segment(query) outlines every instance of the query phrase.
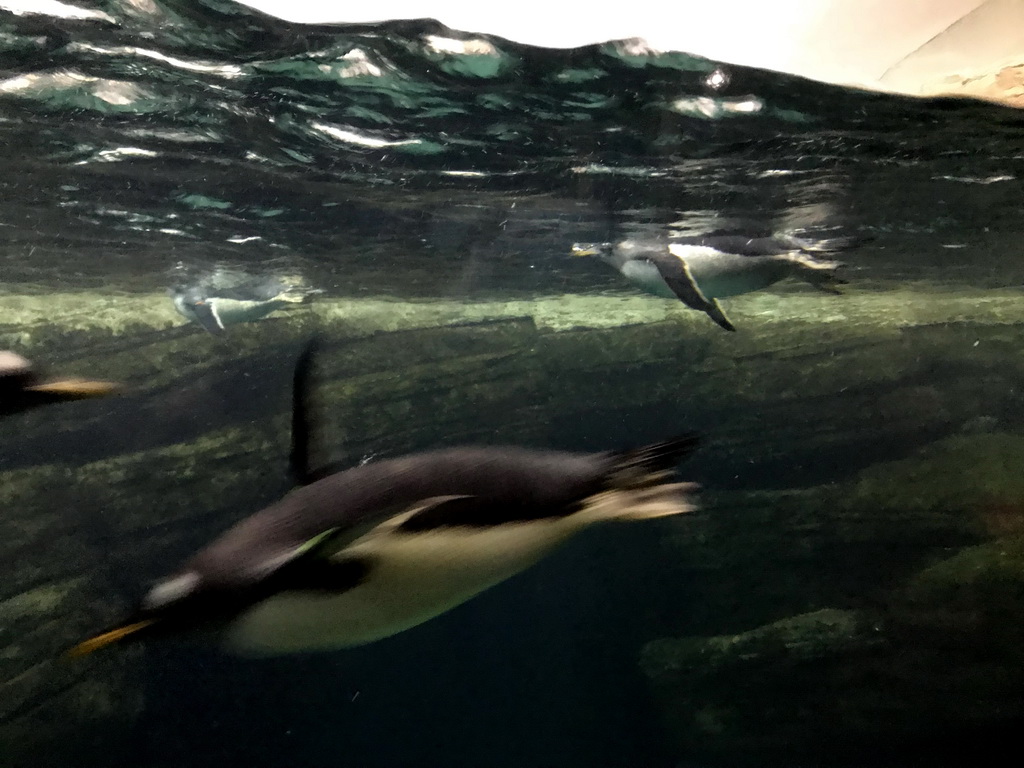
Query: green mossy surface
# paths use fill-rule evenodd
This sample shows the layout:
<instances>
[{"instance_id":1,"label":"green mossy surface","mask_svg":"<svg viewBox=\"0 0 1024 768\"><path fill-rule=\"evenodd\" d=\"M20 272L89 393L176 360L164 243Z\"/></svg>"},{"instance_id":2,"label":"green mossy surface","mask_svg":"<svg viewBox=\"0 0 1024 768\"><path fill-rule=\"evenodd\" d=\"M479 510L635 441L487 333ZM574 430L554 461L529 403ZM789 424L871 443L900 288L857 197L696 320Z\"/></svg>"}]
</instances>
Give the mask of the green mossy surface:
<instances>
[{"instance_id":1,"label":"green mossy surface","mask_svg":"<svg viewBox=\"0 0 1024 768\"><path fill-rule=\"evenodd\" d=\"M965 739L977 729L1000 733L1024 716L1024 530L1024 485L1019 468L1024 457L1024 436L1016 433L955 435L921 447L907 458L871 465L846 482L790 493L761 492L747 510L772 509L775 525L792 538L788 565L779 539L732 531L735 544L765 572L796 573L791 564L803 558L819 565L818 576L828 573L825 558L835 556L837 539L863 554L874 551L880 564L895 550L911 558L908 573L889 573L873 593L856 596L850 605L787 616L727 634L659 639L645 645L640 664L660 697L669 725L681 748L706 760L755 765L791 759L822 759L840 749L848 760L865 755L900 755L916 746L941 744L958 733ZM795 577L779 588L778 608L802 588ZM819 529L834 524L836 538L825 544ZM958 535L981 543L948 547ZM726 556L726 568L740 569L738 556ZM815 578L815 566L803 568L803 578ZM948 545L913 548L914 542ZM705 540L712 553L726 550ZM992 500L999 502L993 529ZM817 509L818 526L809 522Z\"/></svg>"},{"instance_id":2,"label":"green mossy surface","mask_svg":"<svg viewBox=\"0 0 1024 768\"><path fill-rule=\"evenodd\" d=\"M852 492L855 505L883 505L908 511L954 509L971 509L989 501L1006 500L1024 504L1024 440L1019 434L988 433L958 436L927 446L906 460L882 464L864 471Z\"/></svg>"}]
</instances>

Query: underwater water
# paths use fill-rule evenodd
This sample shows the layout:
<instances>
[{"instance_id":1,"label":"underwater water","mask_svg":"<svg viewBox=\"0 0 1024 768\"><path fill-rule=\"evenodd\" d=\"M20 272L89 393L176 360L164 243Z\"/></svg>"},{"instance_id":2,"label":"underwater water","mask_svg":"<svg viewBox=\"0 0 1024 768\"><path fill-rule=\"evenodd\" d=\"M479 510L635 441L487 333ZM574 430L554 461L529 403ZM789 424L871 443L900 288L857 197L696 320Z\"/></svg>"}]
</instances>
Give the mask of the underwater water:
<instances>
[{"instance_id":1,"label":"underwater water","mask_svg":"<svg viewBox=\"0 0 1024 768\"><path fill-rule=\"evenodd\" d=\"M59 373L119 382L118 396L49 406L4 417L0 433L0 766L25 767L359 766L363 768L516 766L959 765L978 745L1010 745L1024 720L1024 270L1021 239L1024 114L965 99L924 101L866 93L617 42L564 51L535 49L422 21L354 27L289 25L224 0L82 0L74 17L0 12L0 344ZM145 589L210 539L288 492L289 390L296 355L313 333L323 339L317 371L318 452L352 466L438 446L483 442L591 452L635 446L694 429L703 443L678 474L703 486L698 514L591 528L522 573L423 625L347 651L238 659L198 636L113 646L76 660L61 652L119 619ZM647 295L600 259L573 258L573 243L778 233L843 243L840 296L791 278L721 301L735 334L678 300ZM267 312L228 304L242 292Z\"/></svg>"}]
</instances>

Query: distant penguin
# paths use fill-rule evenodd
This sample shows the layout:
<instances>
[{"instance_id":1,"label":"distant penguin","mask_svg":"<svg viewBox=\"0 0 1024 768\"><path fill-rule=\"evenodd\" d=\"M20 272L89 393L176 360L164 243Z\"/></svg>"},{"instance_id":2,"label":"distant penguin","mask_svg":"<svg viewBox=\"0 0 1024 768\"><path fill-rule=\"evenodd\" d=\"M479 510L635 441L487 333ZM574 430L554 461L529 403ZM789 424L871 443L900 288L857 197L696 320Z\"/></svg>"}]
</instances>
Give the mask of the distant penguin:
<instances>
[{"instance_id":1,"label":"distant penguin","mask_svg":"<svg viewBox=\"0 0 1024 768\"><path fill-rule=\"evenodd\" d=\"M757 291L787 277L798 278L825 292L839 294L837 286L846 283L834 273L842 266L840 262L816 258L810 254L846 249L852 241L845 239L826 240L815 243L788 235L776 235L771 237L717 236L679 238L669 241L641 241L625 240L618 243L573 244L572 252L578 256L596 256L609 263L645 291L666 298L677 298L689 307L703 312L727 331L736 331L716 299Z\"/></svg>"},{"instance_id":2,"label":"distant penguin","mask_svg":"<svg viewBox=\"0 0 1024 768\"><path fill-rule=\"evenodd\" d=\"M306 466L308 447L292 448L293 475L304 484L272 505L235 525L150 589L132 614L113 628L80 643L68 652L75 657L126 638L144 640L191 630L214 632L228 651L253 656L346 648L388 637L433 618L534 564L563 542L590 525L604 521L654 518L690 512L696 485L675 480L672 468L696 448L696 438L688 436L628 451L585 454L509 447L459 447L429 451L368 463L324 476ZM304 423L305 397L296 397L301 412L292 423ZM301 428L292 439L308 440L308 428ZM309 365L310 355L303 354L299 367Z\"/></svg>"},{"instance_id":3,"label":"distant penguin","mask_svg":"<svg viewBox=\"0 0 1024 768\"><path fill-rule=\"evenodd\" d=\"M48 404L104 396L116 391L116 385L110 382L77 378L48 376L41 373L25 358L11 351L3 350L0 354L0 417Z\"/></svg>"},{"instance_id":4,"label":"distant penguin","mask_svg":"<svg viewBox=\"0 0 1024 768\"><path fill-rule=\"evenodd\" d=\"M304 287L299 281L275 276L266 277L254 276L223 270L218 270L189 285L181 285L171 289L169 293L177 311L189 320L197 323L210 333L217 335L223 333L228 325L248 322L262 318L279 309L308 301L314 295L323 291Z\"/></svg>"}]
</instances>

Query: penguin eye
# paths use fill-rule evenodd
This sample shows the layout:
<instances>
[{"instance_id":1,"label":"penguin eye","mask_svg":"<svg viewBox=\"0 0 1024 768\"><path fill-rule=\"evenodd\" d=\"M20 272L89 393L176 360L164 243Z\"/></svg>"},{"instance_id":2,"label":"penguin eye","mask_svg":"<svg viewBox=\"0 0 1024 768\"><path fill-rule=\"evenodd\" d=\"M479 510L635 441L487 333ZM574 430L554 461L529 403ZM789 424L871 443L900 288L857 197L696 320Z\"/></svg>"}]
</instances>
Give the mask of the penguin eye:
<instances>
[{"instance_id":1,"label":"penguin eye","mask_svg":"<svg viewBox=\"0 0 1024 768\"><path fill-rule=\"evenodd\" d=\"M156 584L147 594L143 600L143 610L158 610L181 600L193 592L201 580L200 575L192 571L169 578Z\"/></svg>"}]
</instances>

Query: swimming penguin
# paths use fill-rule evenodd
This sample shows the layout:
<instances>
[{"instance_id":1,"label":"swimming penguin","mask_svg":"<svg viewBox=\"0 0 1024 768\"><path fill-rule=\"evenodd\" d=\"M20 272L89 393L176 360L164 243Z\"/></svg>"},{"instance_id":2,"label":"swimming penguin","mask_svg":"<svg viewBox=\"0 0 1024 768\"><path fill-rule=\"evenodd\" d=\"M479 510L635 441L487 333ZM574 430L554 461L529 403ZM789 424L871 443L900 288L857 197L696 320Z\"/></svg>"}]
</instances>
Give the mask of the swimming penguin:
<instances>
[{"instance_id":1,"label":"swimming penguin","mask_svg":"<svg viewBox=\"0 0 1024 768\"><path fill-rule=\"evenodd\" d=\"M228 651L253 656L353 647L393 635L437 616L532 565L583 528L602 521L647 519L690 512L696 485L675 480L671 469L697 447L696 437L686 436L634 450L586 454L508 447L461 447L440 449L367 463L322 477L304 464L308 449L292 450L293 475L309 481L276 503L239 522L153 586L126 620L70 649L70 656L83 655L125 638L142 640L192 630L213 631ZM305 421L303 404L295 421ZM299 367L309 364L309 355L302 356Z\"/></svg>"},{"instance_id":2,"label":"swimming penguin","mask_svg":"<svg viewBox=\"0 0 1024 768\"><path fill-rule=\"evenodd\" d=\"M76 378L51 377L42 374L25 358L11 351L3 350L0 354L0 416L16 413L47 404L105 396L116 390L116 385L110 382Z\"/></svg>"},{"instance_id":3,"label":"swimming penguin","mask_svg":"<svg viewBox=\"0 0 1024 768\"><path fill-rule=\"evenodd\" d=\"M716 299L755 291L791 276L804 280L824 292L839 294L837 286L846 283L835 274L841 262L814 258L813 253L831 252L849 247L851 240L840 238L815 243L788 235L775 235L770 237L718 236L680 238L669 241L641 241L625 240L618 243L573 244L572 253L578 256L599 256L647 292L666 298L677 298L689 307L707 313L719 326L729 331L736 331Z\"/></svg>"},{"instance_id":4,"label":"swimming penguin","mask_svg":"<svg viewBox=\"0 0 1024 768\"><path fill-rule=\"evenodd\" d=\"M188 286L177 286L168 291L176 309L182 316L200 325L209 332L216 335L223 333L226 326L260 319L279 309L308 301L314 295L323 291L304 287L299 280L277 277L256 277L226 270L219 270Z\"/></svg>"}]
</instances>

